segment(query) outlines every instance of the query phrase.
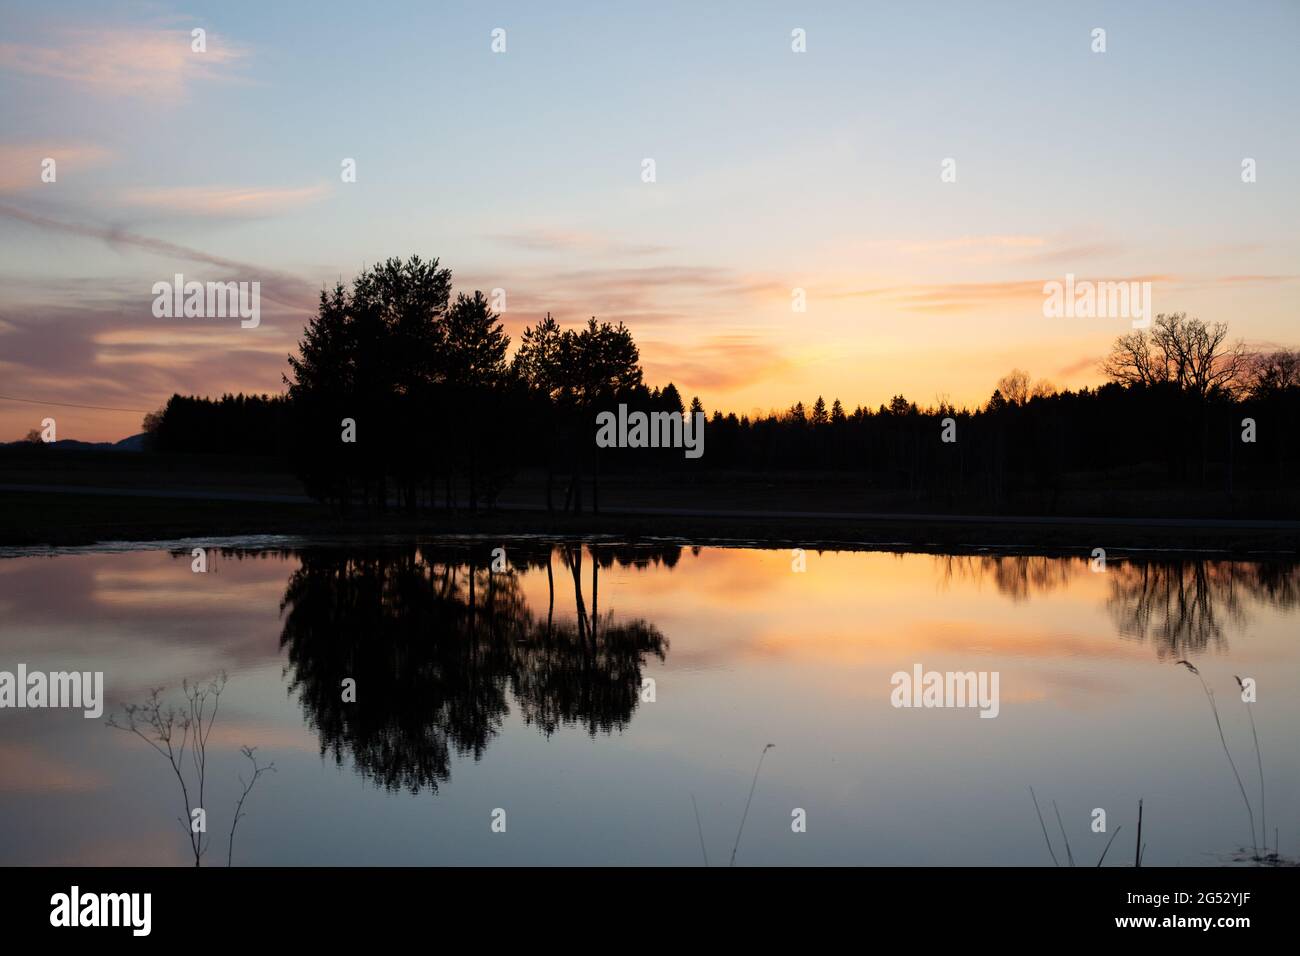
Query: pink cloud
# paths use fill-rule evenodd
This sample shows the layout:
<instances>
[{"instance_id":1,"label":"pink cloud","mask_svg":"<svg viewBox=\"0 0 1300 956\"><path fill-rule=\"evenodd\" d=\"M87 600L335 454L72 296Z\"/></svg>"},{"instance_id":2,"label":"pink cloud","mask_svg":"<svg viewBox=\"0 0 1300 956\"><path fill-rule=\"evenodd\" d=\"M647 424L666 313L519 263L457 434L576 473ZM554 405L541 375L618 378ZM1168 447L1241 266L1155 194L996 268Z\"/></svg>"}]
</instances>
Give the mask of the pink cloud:
<instances>
[{"instance_id":1,"label":"pink cloud","mask_svg":"<svg viewBox=\"0 0 1300 956\"><path fill-rule=\"evenodd\" d=\"M909 310L939 313L957 313L983 306L994 306L1034 299L1041 301L1044 296L1044 284L1049 281L1062 281L1063 277L1054 276L1047 279L1021 280L900 286L848 291L828 294L827 298L840 299L864 298L881 300ZM1163 282L1174 281L1176 277L1164 275L1118 276L1078 276L1093 281Z\"/></svg>"},{"instance_id":2,"label":"pink cloud","mask_svg":"<svg viewBox=\"0 0 1300 956\"><path fill-rule=\"evenodd\" d=\"M504 288L508 291L510 312L505 316L513 334L519 316L528 322L550 310L561 323L583 321L590 316L613 322L621 321L633 327L688 320L715 321L721 316L738 313L759 297L779 292L788 297L789 289L769 277L751 276L720 268L665 264L658 266L601 268L597 267L556 272L543 272L513 269L507 274L490 275L473 272L457 272L457 287L465 289Z\"/></svg>"},{"instance_id":3,"label":"pink cloud","mask_svg":"<svg viewBox=\"0 0 1300 956\"><path fill-rule=\"evenodd\" d=\"M49 185L42 180L43 162L46 158L55 160L54 172L57 177L76 176L84 169L103 164L112 156L109 150L92 144L44 142L46 143L0 144L0 193L37 189Z\"/></svg>"},{"instance_id":4,"label":"pink cloud","mask_svg":"<svg viewBox=\"0 0 1300 956\"><path fill-rule=\"evenodd\" d=\"M726 390L749 385L766 379L777 378L793 369L794 363L773 346L753 335L742 333L718 334L687 345L648 340L641 347L643 362L648 381L654 384L665 384L670 380L691 394L698 391Z\"/></svg>"},{"instance_id":5,"label":"pink cloud","mask_svg":"<svg viewBox=\"0 0 1300 956\"><path fill-rule=\"evenodd\" d=\"M51 45L0 42L0 69L66 82L106 96L134 96L173 99L183 96L192 82L217 75L218 69L247 55L215 33L206 35L206 52L193 52L190 30L177 29L78 29L61 30Z\"/></svg>"},{"instance_id":6,"label":"pink cloud","mask_svg":"<svg viewBox=\"0 0 1300 956\"><path fill-rule=\"evenodd\" d=\"M159 208L175 212L206 216L231 217L254 217L272 214L316 202L328 194L328 187L319 183L313 186L282 188L256 187L213 187L197 186L143 187L127 189L117 196L120 202L127 205Z\"/></svg>"},{"instance_id":7,"label":"pink cloud","mask_svg":"<svg viewBox=\"0 0 1300 956\"><path fill-rule=\"evenodd\" d=\"M101 240L112 246L136 248L168 258L203 263L234 273L236 277L260 280L262 284L262 295L271 301L294 309L314 311L314 304L319 288L295 276L256 265L213 255L191 247L119 229L60 220L5 205L0 205L0 217L8 217L42 229Z\"/></svg>"},{"instance_id":8,"label":"pink cloud","mask_svg":"<svg viewBox=\"0 0 1300 956\"><path fill-rule=\"evenodd\" d=\"M670 251L668 246L629 242L606 236L586 232L544 229L536 229L493 235L487 238L511 247L531 252L580 253L591 255L637 256L650 255Z\"/></svg>"},{"instance_id":9,"label":"pink cloud","mask_svg":"<svg viewBox=\"0 0 1300 956\"><path fill-rule=\"evenodd\" d=\"M1058 375L1067 378L1086 372L1095 372L1105 357L1102 354L1082 357L1056 370Z\"/></svg>"}]
</instances>

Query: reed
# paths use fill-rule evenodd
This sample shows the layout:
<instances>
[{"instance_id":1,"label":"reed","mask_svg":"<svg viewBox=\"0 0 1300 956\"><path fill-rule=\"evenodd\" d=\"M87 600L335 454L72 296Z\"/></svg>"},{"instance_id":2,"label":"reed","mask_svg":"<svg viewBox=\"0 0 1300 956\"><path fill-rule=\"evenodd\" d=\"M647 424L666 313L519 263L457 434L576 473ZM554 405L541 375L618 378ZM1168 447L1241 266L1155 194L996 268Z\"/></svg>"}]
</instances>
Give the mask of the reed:
<instances>
[{"instance_id":1,"label":"reed","mask_svg":"<svg viewBox=\"0 0 1300 956\"><path fill-rule=\"evenodd\" d=\"M696 800L692 792L691 797L697 823L697 827L705 867L706 865L706 869L709 865L702 829L702 824Z\"/></svg>"},{"instance_id":2,"label":"reed","mask_svg":"<svg viewBox=\"0 0 1300 956\"><path fill-rule=\"evenodd\" d=\"M731 856L729 866L734 866L735 860L745 823L765 754L770 749L774 749L774 744L768 742L761 752L744 810Z\"/></svg>"},{"instance_id":3,"label":"reed","mask_svg":"<svg viewBox=\"0 0 1300 956\"><path fill-rule=\"evenodd\" d=\"M1140 797L1139 802L1136 843L1135 844L1135 868L1140 868L1142 855L1142 843L1141 838L1143 811L1143 801Z\"/></svg>"},{"instance_id":4,"label":"reed","mask_svg":"<svg viewBox=\"0 0 1300 956\"><path fill-rule=\"evenodd\" d=\"M1071 849L1068 840L1059 812L1055 799L1053 805L1054 812L1056 816L1066 850L1068 865L1072 867L1075 865Z\"/></svg>"},{"instance_id":5,"label":"reed","mask_svg":"<svg viewBox=\"0 0 1300 956\"><path fill-rule=\"evenodd\" d=\"M1053 860L1054 865L1059 867L1059 861L1056 856L1053 848L1032 786L1029 789L1035 808L1049 852Z\"/></svg>"},{"instance_id":6,"label":"reed","mask_svg":"<svg viewBox=\"0 0 1300 956\"><path fill-rule=\"evenodd\" d=\"M1054 864L1059 867L1059 860L1054 850L1034 789L1030 785L1029 790L1046 844ZM1075 866L1074 859L1062 821L1057 802L1053 800L1053 807L1065 846L1069 866ZM1101 867L1108 852L1116 837L1123 826L1119 826L1115 830L1106 844L1096 866ZM1139 804L1138 840L1139 846L1138 856L1135 865L1140 865L1142 803L1140 799Z\"/></svg>"},{"instance_id":7,"label":"reed","mask_svg":"<svg viewBox=\"0 0 1300 956\"><path fill-rule=\"evenodd\" d=\"M1100 868L1111 845L1122 828L1122 824L1121 826L1117 826L1110 839L1105 846L1096 866Z\"/></svg>"},{"instance_id":8,"label":"reed","mask_svg":"<svg viewBox=\"0 0 1300 956\"><path fill-rule=\"evenodd\" d=\"M1261 812L1260 834L1264 845L1266 856L1268 851L1267 842L1267 836L1264 774L1262 766L1262 756L1255 723L1253 717L1253 710L1249 702L1243 699L1243 703L1246 708L1252 732L1256 753L1260 788ZM1244 694L1245 686L1241 676L1233 675Z\"/></svg>"},{"instance_id":9,"label":"reed","mask_svg":"<svg viewBox=\"0 0 1300 956\"><path fill-rule=\"evenodd\" d=\"M1187 660L1180 660L1176 663L1184 666L1197 677L1202 686L1212 711L1221 742L1246 807L1250 824L1251 838L1251 845L1254 851L1254 859L1259 860L1258 844L1255 829L1255 823L1253 809L1238 771L1227 744L1218 710L1213 693L1197 668Z\"/></svg>"}]
</instances>

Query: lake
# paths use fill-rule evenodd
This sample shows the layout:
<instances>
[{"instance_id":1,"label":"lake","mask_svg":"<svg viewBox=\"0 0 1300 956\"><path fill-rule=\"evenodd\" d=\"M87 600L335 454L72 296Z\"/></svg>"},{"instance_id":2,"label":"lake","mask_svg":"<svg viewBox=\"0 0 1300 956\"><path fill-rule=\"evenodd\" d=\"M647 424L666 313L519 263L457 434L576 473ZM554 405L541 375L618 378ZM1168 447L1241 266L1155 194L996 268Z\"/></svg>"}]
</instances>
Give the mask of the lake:
<instances>
[{"instance_id":1,"label":"lake","mask_svg":"<svg viewBox=\"0 0 1300 956\"><path fill-rule=\"evenodd\" d=\"M23 553L0 558L0 671L103 671L106 705L99 720L70 709L0 709L0 864L193 865L183 799L169 762L137 734L108 725L160 686L163 705L182 703L181 682L228 675L206 746L207 865L225 865L233 812L251 768L240 747L273 764L247 796L232 848L234 865L657 864L736 865L1052 865L1044 829L1061 864L1094 865L1113 836L1105 864L1133 865L1140 799L1144 866L1241 863L1261 829L1289 860L1300 850L1299 566L1289 562L1110 554L1103 568L1087 557L834 551L533 539L334 542L255 538L207 544L205 573L194 571L193 542ZM997 706L898 706L896 674L996 675ZM1256 703L1243 703L1236 676L1255 681ZM1216 729L1216 708L1236 775Z\"/></svg>"}]
</instances>

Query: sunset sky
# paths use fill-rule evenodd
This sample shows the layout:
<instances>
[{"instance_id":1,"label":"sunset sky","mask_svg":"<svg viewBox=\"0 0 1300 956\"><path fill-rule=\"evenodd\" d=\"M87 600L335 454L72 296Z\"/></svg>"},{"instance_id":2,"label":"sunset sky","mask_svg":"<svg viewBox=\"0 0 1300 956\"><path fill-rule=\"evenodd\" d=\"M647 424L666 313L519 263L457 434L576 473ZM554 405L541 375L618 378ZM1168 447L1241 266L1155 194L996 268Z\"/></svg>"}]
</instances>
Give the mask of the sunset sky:
<instances>
[{"instance_id":1,"label":"sunset sky","mask_svg":"<svg viewBox=\"0 0 1300 956\"><path fill-rule=\"evenodd\" d=\"M998 377L1016 365L1063 388L1098 383L1096 364L1127 319L1045 319L1042 283L1077 278L1152 280L1154 308L1225 322L1250 345L1300 345L1296 322L1300 283L1300 3L879 4L655 3L316 3L310 16L268 2L5 4L0 10L0 404L0 440L17 439L51 415L62 439L115 440L139 431L141 416L174 393L274 392L320 288L388 256L440 257L461 290L505 288L510 336L548 311L568 326L594 316L631 326L650 384L675 383L711 410L763 411L817 398L876 406L898 392L919 403L982 404ZM154 318L151 286L180 272L188 279L261 282L262 325L241 330L237 320ZM191 52L193 28L207 30L207 52ZM807 53L791 52L792 29L806 30ZM807 312L791 311L792 289L806 289ZM1257 183L1241 182L1245 157L1257 161ZM43 158L56 159L57 181L41 182ZM357 182L341 182L343 159L356 159ZM955 159L957 182L941 182L941 162ZM491 52L493 29L506 30L506 53ZM1106 53L1091 51L1095 27L1106 29ZM655 159L657 182L641 181L644 158Z\"/></svg>"}]
</instances>

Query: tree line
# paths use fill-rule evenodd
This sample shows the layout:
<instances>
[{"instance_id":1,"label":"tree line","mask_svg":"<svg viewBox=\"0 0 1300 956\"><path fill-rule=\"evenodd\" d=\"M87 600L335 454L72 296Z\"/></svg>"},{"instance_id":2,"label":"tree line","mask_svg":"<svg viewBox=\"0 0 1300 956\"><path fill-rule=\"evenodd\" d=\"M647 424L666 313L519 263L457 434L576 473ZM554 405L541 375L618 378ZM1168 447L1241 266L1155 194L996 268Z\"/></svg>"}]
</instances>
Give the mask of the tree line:
<instances>
[{"instance_id":1,"label":"tree line","mask_svg":"<svg viewBox=\"0 0 1300 956\"><path fill-rule=\"evenodd\" d=\"M414 257L371 266L351 283L324 291L285 374L283 395L204 398L174 396L164 409L146 419L146 430L158 450L280 455L289 461L310 494L345 511L489 506L523 468L545 472L544 503L551 509L599 508L600 474L701 468L755 472L840 471L859 475L865 486L935 507L1003 507L1027 501L1050 512L1064 489L1105 476L1106 487L1211 489L1246 498L1293 490L1300 419L1300 352L1284 349L1256 353L1228 340L1228 327L1173 313L1118 338L1100 367L1110 381L1101 387L1062 391L1017 369L1002 378L984 406L958 409L944 399L923 408L900 394L875 409L817 400L757 416L714 411L708 417L706 455L693 463L673 449L596 448L595 414L624 402L632 410L686 414L705 410L697 397L688 409L674 384L652 388L644 380L638 347L626 326L591 319L577 328L563 328L549 313L524 331L513 355L499 315L481 292L452 296L452 273L437 261Z\"/></svg>"}]
</instances>

